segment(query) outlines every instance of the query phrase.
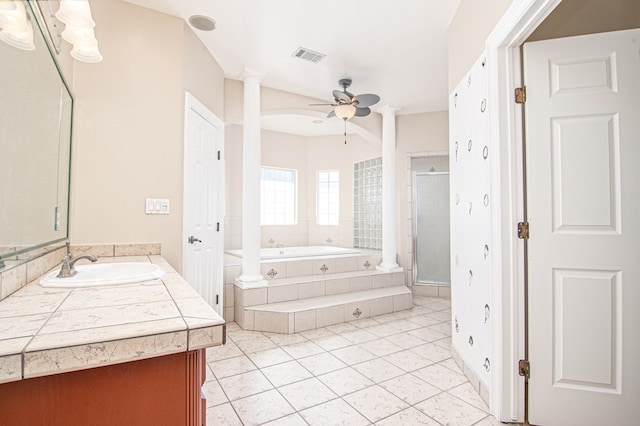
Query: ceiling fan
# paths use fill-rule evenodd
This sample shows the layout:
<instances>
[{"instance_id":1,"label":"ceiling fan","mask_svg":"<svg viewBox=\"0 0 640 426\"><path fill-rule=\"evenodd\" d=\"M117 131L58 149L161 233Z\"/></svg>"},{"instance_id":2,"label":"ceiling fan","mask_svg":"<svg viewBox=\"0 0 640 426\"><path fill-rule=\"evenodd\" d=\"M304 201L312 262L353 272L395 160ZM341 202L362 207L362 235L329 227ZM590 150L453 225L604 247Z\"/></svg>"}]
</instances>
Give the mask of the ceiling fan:
<instances>
[{"instance_id":1,"label":"ceiling fan","mask_svg":"<svg viewBox=\"0 0 640 426\"><path fill-rule=\"evenodd\" d=\"M354 95L346 90L350 86L353 80L346 78L338 80L338 84L344 89L342 91L338 90L333 91L335 103L317 104L309 104L313 106L324 105L330 105L336 107L326 116L329 118L336 116L346 121L354 116L361 117L369 115L372 111L369 107L380 101L380 96L373 94L368 94Z\"/></svg>"}]
</instances>

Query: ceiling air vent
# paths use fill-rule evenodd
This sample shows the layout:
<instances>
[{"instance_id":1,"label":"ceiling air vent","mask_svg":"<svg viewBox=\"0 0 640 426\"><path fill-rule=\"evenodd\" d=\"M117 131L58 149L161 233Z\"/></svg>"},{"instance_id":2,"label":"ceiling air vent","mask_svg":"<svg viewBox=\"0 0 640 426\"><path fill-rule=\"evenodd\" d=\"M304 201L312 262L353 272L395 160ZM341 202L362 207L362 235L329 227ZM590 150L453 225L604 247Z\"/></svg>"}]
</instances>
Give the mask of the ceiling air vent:
<instances>
[{"instance_id":1,"label":"ceiling air vent","mask_svg":"<svg viewBox=\"0 0 640 426\"><path fill-rule=\"evenodd\" d=\"M292 55L292 56L308 61L315 63L319 62L327 55L317 52L301 47L300 46Z\"/></svg>"}]
</instances>

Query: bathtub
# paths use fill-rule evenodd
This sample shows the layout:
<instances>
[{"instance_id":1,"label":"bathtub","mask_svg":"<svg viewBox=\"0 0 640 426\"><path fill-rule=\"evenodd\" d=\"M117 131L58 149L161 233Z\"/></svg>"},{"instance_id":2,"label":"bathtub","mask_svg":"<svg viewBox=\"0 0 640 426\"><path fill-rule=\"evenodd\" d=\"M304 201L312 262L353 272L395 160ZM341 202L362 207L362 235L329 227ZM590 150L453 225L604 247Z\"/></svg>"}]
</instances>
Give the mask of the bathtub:
<instances>
[{"instance_id":1,"label":"bathtub","mask_svg":"<svg viewBox=\"0 0 640 426\"><path fill-rule=\"evenodd\" d=\"M302 247L264 248L260 249L260 260L271 259L279 259L305 257L313 257L332 256L346 254L357 254L362 253L360 249L329 246L306 246ZM233 250L227 250L224 252L236 257L242 258L242 249L235 249Z\"/></svg>"}]
</instances>

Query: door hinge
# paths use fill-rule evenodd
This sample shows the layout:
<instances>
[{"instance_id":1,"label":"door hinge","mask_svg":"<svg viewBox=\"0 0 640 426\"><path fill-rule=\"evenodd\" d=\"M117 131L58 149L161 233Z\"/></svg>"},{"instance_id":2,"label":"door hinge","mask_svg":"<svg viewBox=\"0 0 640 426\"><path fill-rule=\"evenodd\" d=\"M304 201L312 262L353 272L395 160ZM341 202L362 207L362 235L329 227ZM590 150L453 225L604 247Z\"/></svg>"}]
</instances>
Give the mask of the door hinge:
<instances>
[{"instance_id":1,"label":"door hinge","mask_svg":"<svg viewBox=\"0 0 640 426\"><path fill-rule=\"evenodd\" d=\"M220 230L220 224L221 223L217 222L216 227L216 231L219 232Z\"/></svg>"},{"instance_id":2,"label":"door hinge","mask_svg":"<svg viewBox=\"0 0 640 426\"><path fill-rule=\"evenodd\" d=\"M220 160L221 158L221 152L219 149L217 152L217 159Z\"/></svg>"},{"instance_id":3,"label":"door hinge","mask_svg":"<svg viewBox=\"0 0 640 426\"><path fill-rule=\"evenodd\" d=\"M525 380L528 380L530 377L530 364L528 360L519 360L519 366L518 364L519 370L519 375L525 377Z\"/></svg>"},{"instance_id":4,"label":"door hinge","mask_svg":"<svg viewBox=\"0 0 640 426\"><path fill-rule=\"evenodd\" d=\"M515 102L518 104L524 104L526 101L526 87L522 87L520 88L516 88L515 91Z\"/></svg>"},{"instance_id":5,"label":"door hinge","mask_svg":"<svg viewBox=\"0 0 640 426\"><path fill-rule=\"evenodd\" d=\"M529 223L527 222L519 222L518 225L517 230L518 228L518 232L517 234L519 239L529 239Z\"/></svg>"},{"instance_id":6,"label":"door hinge","mask_svg":"<svg viewBox=\"0 0 640 426\"><path fill-rule=\"evenodd\" d=\"M219 303L219 295L216 295L216 299L215 304L218 305Z\"/></svg>"}]
</instances>

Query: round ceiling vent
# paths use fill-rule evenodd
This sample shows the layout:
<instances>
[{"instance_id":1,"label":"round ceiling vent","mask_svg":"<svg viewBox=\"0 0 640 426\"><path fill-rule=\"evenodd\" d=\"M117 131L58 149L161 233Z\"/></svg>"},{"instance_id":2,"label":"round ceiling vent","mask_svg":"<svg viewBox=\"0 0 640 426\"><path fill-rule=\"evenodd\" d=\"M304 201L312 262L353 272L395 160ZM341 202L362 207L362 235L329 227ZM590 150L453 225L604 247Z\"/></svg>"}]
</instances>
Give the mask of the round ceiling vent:
<instances>
[{"instance_id":1,"label":"round ceiling vent","mask_svg":"<svg viewBox=\"0 0 640 426\"><path fill-rule=\"evenodd\" d=\"M216 27L216 22L209 17L202 15L194 15L189 18L189 23L195 28L204 31L213 31Z\"/></svg>"}]
</instances>

